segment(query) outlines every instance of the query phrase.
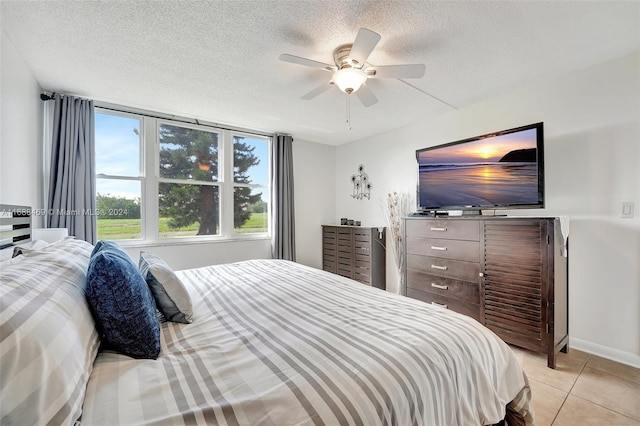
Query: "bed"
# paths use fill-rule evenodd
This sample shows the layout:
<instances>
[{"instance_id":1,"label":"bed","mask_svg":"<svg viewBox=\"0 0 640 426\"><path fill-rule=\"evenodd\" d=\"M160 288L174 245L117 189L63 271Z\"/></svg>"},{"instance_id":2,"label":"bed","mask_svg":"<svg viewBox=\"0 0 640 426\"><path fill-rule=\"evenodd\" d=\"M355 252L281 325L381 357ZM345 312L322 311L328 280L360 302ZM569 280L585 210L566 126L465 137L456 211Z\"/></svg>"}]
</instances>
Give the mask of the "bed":
<instances>
[{"instance_id":1,"label":"bed","mask_svg":"<svg viewBox=\"0 0 640 426\"><path fill-rule=\"evenodd\" d=\"M102 332L87 298L94 246L82 241L67 239L36 249L25 248L21 254L0 264L0 302L1 424L158 425L206 424L253 425L359 424L436 425L486 425L500 423L506 416L508 424L534 424L530 389L522 367L510 348L490 331L471 318L364 285L330 273L284 260L254 260L174 272L191 301L189 321L159 323L160 343L158 359L136 359L100 345Z\"/></svg>"}]
</instances>

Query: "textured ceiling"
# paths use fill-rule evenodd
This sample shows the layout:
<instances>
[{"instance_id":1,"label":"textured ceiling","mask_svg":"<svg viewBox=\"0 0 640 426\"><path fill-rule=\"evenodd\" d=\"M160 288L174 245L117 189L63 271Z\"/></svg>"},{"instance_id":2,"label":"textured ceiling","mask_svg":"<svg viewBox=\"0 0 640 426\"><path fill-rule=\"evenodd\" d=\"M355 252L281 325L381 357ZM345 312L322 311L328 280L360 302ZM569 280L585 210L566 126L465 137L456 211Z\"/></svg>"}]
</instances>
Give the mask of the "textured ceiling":
<instances>
[{"instance_id":1,"label":"textured ceiling","mask_svg":"<svg viewBox=\"0 0 640 426\"><path fill-rule=\"evenodd\" d=\"M90 1L5 1L0 2L1 26L44 90L75 94L97 100L268 132L286 132L302 139L336 145L388 131L534 83L640 50L640 2L518 1L475 2L445 1L229 1L219 2L149 1L102 2ZM365 109L355 96L351 101L352 130L347 130L345 123L346 96L334 87L310 101L299 98L331 77L327 72L277 60L283 52L331 64L334 47L352 42L361 26L379 33L382 39L367 61L373 65L425 63L426 77L416 80L377 79L368 83L380 102Z\"/></svg>"}]
</instances>

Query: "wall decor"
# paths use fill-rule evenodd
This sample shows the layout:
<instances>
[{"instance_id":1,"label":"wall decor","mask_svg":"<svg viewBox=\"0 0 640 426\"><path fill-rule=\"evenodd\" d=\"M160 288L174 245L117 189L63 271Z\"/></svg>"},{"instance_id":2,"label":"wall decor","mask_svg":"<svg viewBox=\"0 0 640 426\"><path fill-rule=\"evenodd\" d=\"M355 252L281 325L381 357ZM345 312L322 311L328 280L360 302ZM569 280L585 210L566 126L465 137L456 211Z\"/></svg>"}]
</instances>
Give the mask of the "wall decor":
<instances>
[{"instance_id":1,"label":"wall decor","mask_svg":"<svg viewBox=\"0 0 640 426\"><path fill-rule=\"evenodd\" d=\"M358 173L351 176L351 180L353 187L352 196L353 198L361 200L365 198L370 200L371 189L372 185L367 174L364 170L364 165L360 164L358 167Z\"/></svg>"}]
</instances>

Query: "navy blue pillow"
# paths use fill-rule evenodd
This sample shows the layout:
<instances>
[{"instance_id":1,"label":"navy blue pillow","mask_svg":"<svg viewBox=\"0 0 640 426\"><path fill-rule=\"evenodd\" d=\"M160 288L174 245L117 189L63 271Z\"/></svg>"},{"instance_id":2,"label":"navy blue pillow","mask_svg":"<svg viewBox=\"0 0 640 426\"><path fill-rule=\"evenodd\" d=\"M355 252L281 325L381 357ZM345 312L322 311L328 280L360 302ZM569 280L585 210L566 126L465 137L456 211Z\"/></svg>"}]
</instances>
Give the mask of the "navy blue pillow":
<instances>
[{"instance_id":1,"label":"navy blue pillow","mask_svg":"<svg viewBox=\"0 0 640 426\"><path fill-rule=\"evenodd\" d=\"M154 300L144 279L127 253L116 243L101 240L93 250L87 273L87 285L86 296L95 318L97 327L102 338L110 348L134 358L157 359L160 351L160 326L157 318Z\"/></svg>"}]
</instances>

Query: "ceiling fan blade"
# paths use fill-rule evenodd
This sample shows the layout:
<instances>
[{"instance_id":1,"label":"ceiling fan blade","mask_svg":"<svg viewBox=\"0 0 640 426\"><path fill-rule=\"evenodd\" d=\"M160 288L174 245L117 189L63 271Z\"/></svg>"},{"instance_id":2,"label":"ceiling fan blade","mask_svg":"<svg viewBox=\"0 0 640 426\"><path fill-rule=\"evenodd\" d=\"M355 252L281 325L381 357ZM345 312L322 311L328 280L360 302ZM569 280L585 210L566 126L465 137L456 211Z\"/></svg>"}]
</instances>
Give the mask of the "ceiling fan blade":
<instances>
[{"instance_id":1,"label":"ceiling fan blade","mask_svg":"<svg viewBox=\"0 0 640 426\"><path fill-rule=\"evenodd\" d=\"M353 43L349 56L352 60L356 61L360 66L364 64L371 53L380 40L381 36L373 31L363 28L361 28L358 33Z\"/></svg>"},{"instance_id":2,"label":"ceiling fan blade","mask_svg":"<svg viewBox=\"0 0 640 426\"><path fill-rule=\"evenodd\" d=\"M369 87L364 82L356 92L355 92L358 97L365 107L368 107L378 102L378 100Z\"/></svg>"},{"instance_id":3,"label":"ceiling fan blade","mask_svg":"<svg viewBox=\"0 0 640 426\"><path fill-rule=\"evenodd\" d=\"M323 84L317 87L311 91L302 96L301 99L306 100L310 100L314 98L328 90L331 86L331 84L329 83L323 83Z\"/></svg>"},{"instance_id":4,"label":"ceiling fan blade","mask_svg":"<svg viewBox=\"0 0 640 426\"><path fill-rule=\"evenodd\" d=\"M334 71L337 69L335 66L316 61L296 56L288 54L281 54L279 58L282 61L288 62L292 63L326 70L327 71Z\"/></svg>"},{"instance_id":5,"label":"ceiling fan blade","mask_svg":"<svg viewBox=\"0 0 640 426\"><path fill-rule=\"evenodd\" d=\"M424 76L426 68L425 64L408 64L404 65L398 65L376 66L368 67L366 70L369 78L420 78ZM374 74L370 73L374 70Z\"/></svg>"}]
</instances>

